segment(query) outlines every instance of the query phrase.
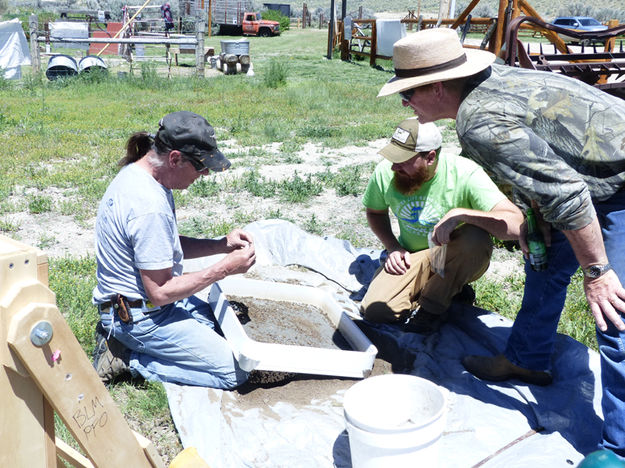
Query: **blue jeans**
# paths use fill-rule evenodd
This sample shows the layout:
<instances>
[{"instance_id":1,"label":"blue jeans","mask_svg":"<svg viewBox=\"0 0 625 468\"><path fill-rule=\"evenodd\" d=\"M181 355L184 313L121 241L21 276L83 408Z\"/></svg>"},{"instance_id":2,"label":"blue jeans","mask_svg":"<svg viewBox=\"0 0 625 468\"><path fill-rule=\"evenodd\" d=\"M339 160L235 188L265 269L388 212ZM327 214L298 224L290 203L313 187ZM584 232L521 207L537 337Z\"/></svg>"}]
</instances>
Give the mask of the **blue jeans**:
<instances>
[{"instance_id":1,"label":"blue jeans","mask_svg":"<svg viewBox=\"0 0 625 468\"><path fill-rule=\"evenodd\" d=\"M101 319L104 329L131 350L130 368L133 375L140 375L147 380L202 386L223 389L233 389L247 380L248 374L240 368L228 344L224 338L211 308L207 303L193 296L163 307L157 311L146 313L140 308L132 308L133 323L125 324L116 316L102 314Z\"/></svg>"},{"instance_id":2,"label":"blue jeans","mask_svg":"<svg viewBox=\"0 0 625 468\"><path fill-rule=\"evenodd\" d=\"M555 341L558 322L562 311L570 278L579 266L569 243L561 232L552 230L552 244L548 251L548 269L541 272L534 272L526 261L526 276L525 289L521 308L514 323L504 354L510 361L519 366L535 370L549 370L550 358ZM603 332L596 328L597 338L601 360L601 376L603 392L602 405L604 420L601 448L610 449L620 456L625 458L625 332L619 332L608 320L608 330ZM594 203L601 228L608 258L623 285L625 282L625 191L620 191L607 201Z\"/></svg>"}]
</instances>

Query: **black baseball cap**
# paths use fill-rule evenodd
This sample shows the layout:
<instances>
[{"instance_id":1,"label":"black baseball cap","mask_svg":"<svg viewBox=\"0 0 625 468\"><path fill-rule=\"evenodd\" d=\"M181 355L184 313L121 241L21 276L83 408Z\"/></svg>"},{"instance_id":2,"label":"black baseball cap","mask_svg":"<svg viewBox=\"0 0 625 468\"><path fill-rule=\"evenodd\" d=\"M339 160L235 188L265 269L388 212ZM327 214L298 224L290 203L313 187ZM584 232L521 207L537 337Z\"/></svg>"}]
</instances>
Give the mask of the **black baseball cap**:
<instances>
[{"instance_id":1,"label":"black baseball cap","mask_svg":"<svg viewBox=\"0 0 625 468\"><path fill-rule=\"evenodd\" d=\"M214 129L204 117L189 111L178 111L166 115L159 121L159 128L156 138L173 150L178 150L186 156L198 171L206 168L217 172L227 170L232 164L217 148Z\"/></svg>"}]
</instances>

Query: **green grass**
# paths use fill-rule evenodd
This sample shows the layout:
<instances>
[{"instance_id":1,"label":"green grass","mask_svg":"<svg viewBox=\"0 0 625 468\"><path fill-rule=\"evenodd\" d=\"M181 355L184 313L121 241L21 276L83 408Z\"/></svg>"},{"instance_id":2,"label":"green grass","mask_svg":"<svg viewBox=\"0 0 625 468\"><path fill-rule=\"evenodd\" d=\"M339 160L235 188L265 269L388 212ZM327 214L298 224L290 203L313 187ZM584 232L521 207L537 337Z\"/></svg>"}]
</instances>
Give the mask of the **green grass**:
<instances>
[{"instance_id":1,"label":"green grass","mask_svg":"<svg viewBox=\"0 0 625 468\"><path fill-rule=\"evenodd\" d=\"M387 137L396 122L407 114L394 99L376 99L376 93L391 74L365 66L324 59L324 31L311 30L288 32L276 38L249 38L257 76L220 76L212 79L184 78L165 78L156 74L150 64L142 63L140 72L121 80L112 73L92 80L76 79L52 82L37 77L24 80L24 87L14 84L0 89L0 143L5 149L0 165L3 176L0 193L13 191L17 187L42 189L52 187L62 191L72 191L74 205L82 208L75 213L77 221L95 215L97 203L117 170L116 162L121 158L125 141L131 132L142 130L155 131L158 120L165 114L174 110L187 109L204 115L216 128L218 141L229 139L253 157L255 147L274 142L285 142L278 158L289 159L305 143L312 140L328 147L339 147L350 144L364 144L367 140ZM266 86L264 70L277 57L281 57L288 71L285 84L276 89ZM67 205L55 205L39 198L32 203L31 212L69 212Z\"/></svg>"},{"instance_id":2,"label":"green grass","mask_svg":"<svg viewBox=\"0 0 625 468\"><path fill-rule=\"evenodd\" d=\"M49 279L50 289L56 293L57 299L57 306L84 350L90 357L95 346L94 336L95 324L99 318L96 307L91 303L92 291L96 284L95 275L96 262L92 256L85 258L49 258Z\"/></svg>"}]
</instances>

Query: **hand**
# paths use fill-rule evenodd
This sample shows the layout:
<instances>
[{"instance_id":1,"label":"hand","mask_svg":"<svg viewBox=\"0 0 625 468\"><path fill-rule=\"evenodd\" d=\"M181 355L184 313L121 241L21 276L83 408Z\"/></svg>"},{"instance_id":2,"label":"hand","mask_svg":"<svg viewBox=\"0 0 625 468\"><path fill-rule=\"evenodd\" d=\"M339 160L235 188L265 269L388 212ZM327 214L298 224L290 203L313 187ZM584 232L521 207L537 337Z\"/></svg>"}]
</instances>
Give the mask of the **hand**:
<instances>
[{"instance_id":1,"label":"hand","mask_svg":"<svg viewBox=\"0 0 625 468\"><path fill-rule=\"evenodd\" d=\"M255 262L255 249L253 244L248 244L247 246L241 247L234 250L228 254L226 256L222 261L223 262L226 276L247 272Z\"/></svg>"},{"instance_id":2,"label":"hand","mask_svg":"<svg viewBox=\"0 0 625 468\"><path fill-rule=\"evenodd\" d=\"M407 272L410 267L410 253L403 249L399 249L389 253L384 265L384 269L387 273L395 275L402 275Z\"/></svg>"},{"instance_id":3,"label":"hand","mask_svg":"<svg viewBox=\"0 0 625 468\"><path fill-rule=\"evenodd\" d=\"M602 331L606 331L607 327L606 318L612 322L619 331L625 330L625 324L621 318L619 312L625 312L625 289L623 289L618 277L614 271L609 271L598 278L594 279L584 278L584 288L586 297L598 328Z\"/></svg>"},{"instance_id":4,"label":"hand","mask_svg":"<svg viewBox=\"0 0 625 468\"><path fill-rule=\"evenodd\" d=\"M449 243L451 234L461 221L460 217L462 210L455 207L446 213L433 228L431 239L438 246Z\"/></svg>"},{"instance_id":5,"label":"hand","mask_svg":"<svg viewBox=\"0 0 625 468\"><path fill-rule=\"evenodd\" d=\"M253 240L251 234L248 233L240 229L235 229L226 236L226 244L228 251L232 251L238 249L244 248L249 246L253 246Z\"/></svg>"},{"instance_id":6,"label":"hand","mask_svg":"<svg viewBox=\"0 0 625 468\"><path fill-rule=\"evenodd\" d=\"M542 216L538 210L534 210L535 215L538 228L542 235L546 247L551 246L551 224L545 221ZM520 225L519 242L524 258L529 259L529 247L527 243L527 219Z\"/></svg>"}]
</instances>

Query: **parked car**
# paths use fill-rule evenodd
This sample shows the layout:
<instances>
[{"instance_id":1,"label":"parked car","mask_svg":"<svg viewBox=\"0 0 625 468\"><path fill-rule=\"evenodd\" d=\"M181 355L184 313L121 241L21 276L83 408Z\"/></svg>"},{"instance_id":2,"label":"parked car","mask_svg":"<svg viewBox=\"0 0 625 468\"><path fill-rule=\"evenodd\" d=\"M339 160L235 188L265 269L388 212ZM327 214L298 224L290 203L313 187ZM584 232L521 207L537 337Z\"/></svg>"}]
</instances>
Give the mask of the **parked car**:
<instances>
[{"instance_id":1,"label":"parked car","mask_svg":"<svg viewBox=\"0 0 625 468\"><path fill-rule=\"evenodd\" d=\"M603 31L609 28L605 25L604 25L594 18L590 17L574 16L567 16L565 17L558 17L550 24L560 27L582 32L593 31ZM578 39L565 35L561 35L564 41L578 42Z\"/></svg>"}]
</instances>

